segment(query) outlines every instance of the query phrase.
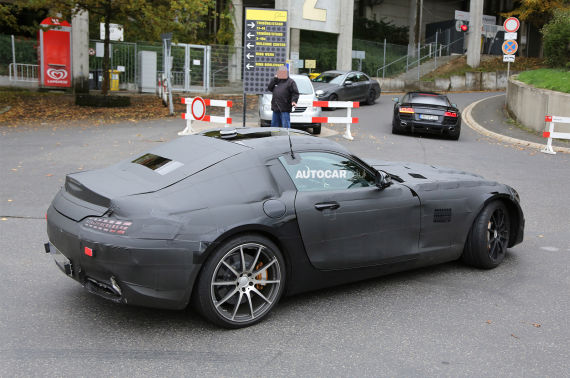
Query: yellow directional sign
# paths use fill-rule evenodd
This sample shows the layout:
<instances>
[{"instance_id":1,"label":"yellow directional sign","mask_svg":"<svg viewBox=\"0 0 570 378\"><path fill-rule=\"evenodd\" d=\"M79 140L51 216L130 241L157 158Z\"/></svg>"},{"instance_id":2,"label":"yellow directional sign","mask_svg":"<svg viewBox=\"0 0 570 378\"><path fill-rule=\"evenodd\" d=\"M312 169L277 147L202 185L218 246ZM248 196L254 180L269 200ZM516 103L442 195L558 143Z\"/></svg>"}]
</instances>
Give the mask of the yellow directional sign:
<instances>
[{"instance_id":1,"label":"yellow directional sign","mask_svg":"<svg viewBox=\"0 0 570 378\"><path fill-rule=\"evenodd\" d=\"M287 54L287 21L288 15L287 11L280 10L252 8L246 8L244 39L244 92L250 94L259 94L265 91L269 82L274 76L276 71L279 66L285 65Z\"/></svg>"}]
</instances>

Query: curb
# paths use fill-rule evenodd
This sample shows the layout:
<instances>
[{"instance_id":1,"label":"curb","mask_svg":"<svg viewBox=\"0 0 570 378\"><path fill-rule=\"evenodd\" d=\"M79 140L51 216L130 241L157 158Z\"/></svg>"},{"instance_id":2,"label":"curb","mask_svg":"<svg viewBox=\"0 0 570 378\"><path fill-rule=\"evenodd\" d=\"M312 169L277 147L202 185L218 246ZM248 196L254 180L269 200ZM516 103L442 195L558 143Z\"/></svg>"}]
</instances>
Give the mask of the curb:
<instances>
[{"instance_id":1,"label":"curb","mask_svg":"<svg viewBox=\"0 0 570 378\"><path fill-rule=\"evenodd\" d=\"M463 112L463 117L466 124L475 131L481 134L498 140L502 142L533 148L541 150L545 148L546 144L541 144L510 137L490 131L482 126L473 119L471 112L474 107L481 102L490 98L504 96L500 95L487 97L477 101L467 106ZM553 150L557 152L570 153L570 148L553 146Z\"/></svg>"}]
</instances>

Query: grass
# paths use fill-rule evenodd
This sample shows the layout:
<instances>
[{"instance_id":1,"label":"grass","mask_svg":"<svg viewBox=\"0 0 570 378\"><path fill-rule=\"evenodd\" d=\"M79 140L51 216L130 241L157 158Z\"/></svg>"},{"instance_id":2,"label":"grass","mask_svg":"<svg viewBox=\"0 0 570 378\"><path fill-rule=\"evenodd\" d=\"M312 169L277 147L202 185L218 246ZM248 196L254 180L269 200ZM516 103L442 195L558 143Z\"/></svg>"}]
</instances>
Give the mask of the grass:
<instances>
[{"instance_id":1,"label":"grass","mask_svg":"<svg viewBox=\"0 0 570 378\"><path fill-rule=\"evenodd\" d=\"M522 72L518 76L518 80L530 85L540 88L548 89L565 93L570 93L570 71L558 69L548 69L544 68L535 70Z\"/></svg>"},{"instance_id":2,"label":"grass","mask_svg":"<svg viewBox=\"0 0 570 378\"><path fill-rule=\"evenodd\" d=\"M473 68L467 65L466 58L465 56L460 57L440 67L436 70L422 77L422 80L430 81L436 78L448 78L455 75L465 75L466 72L484 72L507 71L507 63L502 62L502 56L482 55L479 67ZM544 67L544 63L542 59L536 58L516 57L515 63L512 63L510 67L511 71L523 71L536 69Z\"/></svg>"}]
</instances>

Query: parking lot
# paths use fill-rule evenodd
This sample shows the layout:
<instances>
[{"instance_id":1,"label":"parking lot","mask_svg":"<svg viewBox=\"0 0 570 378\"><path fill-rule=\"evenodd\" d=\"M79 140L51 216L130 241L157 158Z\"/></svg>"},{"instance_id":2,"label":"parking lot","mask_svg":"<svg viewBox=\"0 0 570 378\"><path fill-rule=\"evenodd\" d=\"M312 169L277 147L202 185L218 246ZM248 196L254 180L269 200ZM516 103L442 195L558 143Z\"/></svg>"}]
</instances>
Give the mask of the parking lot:
<instances>
[{"instance_id":1,"label":"parking lot","mask_svg":"<svg viewBox=\"0 0 570 378\"><path fill-rule=\"evenodd\" d=\"M283 376L459 376L567 376L570 369L568 354L570 347L570 240L569 154L545 155L534 149L505 144L476 133L464 123L460 140L391 134L392 96L384 95L375 103L352 111L361 121L352 127L353 142L342 138L344 125L327 126L322 135L342 143L360 156L389 160L406 161L463 169L512 186L519 192L526 219L525 241L509 251L503 264L492 271L479 271L456 262L295 296L283 299L266 321L245 329L229 331L212 326L191 310L165 311L116 305L92 295L57 269L50 256L42 252L46 238L44 213L69 172L103 167L177 137L185 122L179 118L159 121L93 126L32 125L16 128L0 127L1 178L0 243L2 254L0 296L0 376L74 376L195 375L232 376L272 375ZM474 101L497 93L462 93L449 96L462 109ZM324 115L343 115L347 111L339 109Z\"/></svg>"}]
</instances>

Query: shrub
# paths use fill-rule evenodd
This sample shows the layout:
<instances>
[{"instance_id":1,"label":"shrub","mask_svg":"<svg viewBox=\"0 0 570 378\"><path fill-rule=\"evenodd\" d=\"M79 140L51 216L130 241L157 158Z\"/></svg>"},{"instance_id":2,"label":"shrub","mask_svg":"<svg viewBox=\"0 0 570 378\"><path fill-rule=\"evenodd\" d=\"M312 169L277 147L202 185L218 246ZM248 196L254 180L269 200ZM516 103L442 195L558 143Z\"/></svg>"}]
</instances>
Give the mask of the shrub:
<instances>
[{"instance_id":1,"label":"shrub","mask_svg":"<svg viewBox=\"0 0 570 378\"><path fill-rule=\"evenodd\" d=\"M565 67L566 69L570 69L570 9L555 10L553 19L542 28L544 48L544 53L547 63L553 67Z\"/></svg>"}]
</instances>

